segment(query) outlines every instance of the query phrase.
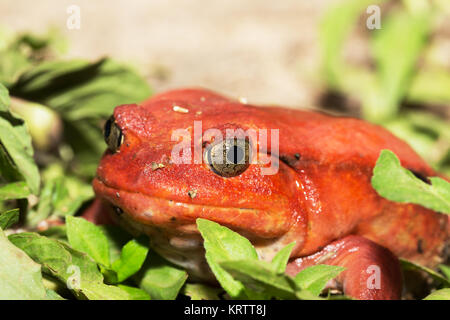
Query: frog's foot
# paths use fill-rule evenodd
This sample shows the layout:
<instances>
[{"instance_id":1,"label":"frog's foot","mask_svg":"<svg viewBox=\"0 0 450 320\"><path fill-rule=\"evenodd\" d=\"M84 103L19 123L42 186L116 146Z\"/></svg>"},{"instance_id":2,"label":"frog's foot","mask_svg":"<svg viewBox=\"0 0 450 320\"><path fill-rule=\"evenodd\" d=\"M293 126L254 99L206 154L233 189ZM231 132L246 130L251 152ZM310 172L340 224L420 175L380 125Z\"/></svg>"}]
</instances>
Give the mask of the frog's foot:
<instances>
[{"instance_id":1,"label":"frog's foot","mask_svg":"<svg viewBox=\"0 0 450 320\"><path fill-rule=\"evenodd\" d=\"M363 300L383 300L400 299L402 288L402 276L398 259L387 249L363 237L351 235L330 244L319 252L310 256L295 259L289 262L286 271L289 275L294 275L306 267L319 264L324 264L341 266L346 269L335 279L334 283L341 286L345 294L351 297Z\"/></svg>"}]
</instances>

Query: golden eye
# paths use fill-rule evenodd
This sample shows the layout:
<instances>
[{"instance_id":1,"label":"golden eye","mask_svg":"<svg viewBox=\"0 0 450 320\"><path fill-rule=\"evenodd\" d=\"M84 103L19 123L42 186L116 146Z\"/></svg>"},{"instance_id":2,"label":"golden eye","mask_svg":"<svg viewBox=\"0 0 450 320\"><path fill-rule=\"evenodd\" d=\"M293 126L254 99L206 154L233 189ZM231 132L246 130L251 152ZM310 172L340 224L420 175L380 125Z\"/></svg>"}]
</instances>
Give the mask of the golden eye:
<instances>
[{"instance_id":1,"label":"golden eye","mask_svg":"<svg viewBox=\"0 0 450 320\"><path fill-rule=\"evenodd\" d=\"M217 174L226 177L233 177L241 174L250 166L250 151L249 142L244 139L227 139L219 142L209 147L205 152L205 157L212 170Z\"/></svg>"},{"instance_id":2,"label":"golden eye","mask_svg":"<svg viewBox=\"0 0 450 320\"><path fill-rule=\"evenodd\" d=\"M104 126L104 130L103 131L105 141L108 146L109 149L114 152L117 152L123 141L124 137L122 133L122 131L119 127L115 122L115 120L113 116L111 116L107 121Z\"/></svg>"}]
</instances>

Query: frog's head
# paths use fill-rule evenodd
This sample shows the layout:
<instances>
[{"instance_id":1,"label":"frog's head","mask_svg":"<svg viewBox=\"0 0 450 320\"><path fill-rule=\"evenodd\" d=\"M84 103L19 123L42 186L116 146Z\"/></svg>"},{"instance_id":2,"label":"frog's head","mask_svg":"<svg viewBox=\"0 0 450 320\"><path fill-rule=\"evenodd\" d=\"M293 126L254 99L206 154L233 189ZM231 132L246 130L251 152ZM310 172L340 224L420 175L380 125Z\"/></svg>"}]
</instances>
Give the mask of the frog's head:
<instances>
[{"instance_id":1,"label":"frog's head","mask_svg":"<svg viewBox=\"0 0 450 320\"><path fill-rule=\"evenodd\" d=\"M171 246L183 251L202 244L196 225L196 218L203 218L218 222L248 237L260 251L260 255L272 256L277 250L295 238L297 245L301 245L302 215L297 193L298 185L294 171L282 161L278 162L278 152L271 149L270 117L255 108L203 90L179 90L156 96L141 105L123 105L116 108L113 115L105 124L104 134L108 149L101 160L93 185L97 196L111 203L123 222L150 235L154 242L162 242L165 238ZM259 138L260 129L268 129L267 145L263 147ZM227 135L229 128L238 133L255 131L257 135L238 135L231 139ZM292 234L292 227L296 225L296 235ZM187 151L184 155L181 150L184 146ZM216 159L227 160L221 163Z\"/></svg>"}]
</instances>

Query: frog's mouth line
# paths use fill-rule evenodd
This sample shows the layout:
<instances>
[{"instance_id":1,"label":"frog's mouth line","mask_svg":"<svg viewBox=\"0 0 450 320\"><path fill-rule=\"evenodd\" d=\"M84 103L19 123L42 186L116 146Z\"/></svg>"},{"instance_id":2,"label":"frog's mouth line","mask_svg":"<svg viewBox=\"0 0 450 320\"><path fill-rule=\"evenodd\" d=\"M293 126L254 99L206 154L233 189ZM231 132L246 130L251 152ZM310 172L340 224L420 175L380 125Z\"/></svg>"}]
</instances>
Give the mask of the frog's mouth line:
<instances>
[{"instance_id":1,"label":"frog's mouth line","mask_svg":"<svg viewBox=\"0 0 450 320\"><path fill-rule=\"evenodd\" d=\"M195 222L197 218L202 218L214 221L227 226L235 230L242 230L251 237L268 239L280 237L288 231L290 227L289 220L280 218L279 212L272 212L265 210L249 208L225 207L182 202L175 200L147 195L139 192L115 188L107 184L102 178L97 176L93 182L94 189L97 195L123 210L126 215L131 219L144 225L153 226L185 233L198 233Z\"/></svg>"}]
</instances>

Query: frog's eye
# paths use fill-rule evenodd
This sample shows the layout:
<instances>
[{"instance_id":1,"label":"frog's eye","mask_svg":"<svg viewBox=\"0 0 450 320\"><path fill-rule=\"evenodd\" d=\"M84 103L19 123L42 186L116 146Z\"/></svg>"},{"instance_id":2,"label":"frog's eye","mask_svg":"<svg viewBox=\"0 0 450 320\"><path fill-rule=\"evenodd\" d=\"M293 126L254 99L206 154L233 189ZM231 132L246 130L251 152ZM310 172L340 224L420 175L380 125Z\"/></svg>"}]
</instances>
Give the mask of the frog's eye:
<instances>
[{"instance_id":1,"label":"frog's eye","mask_svg":"<svg viewBox=\"0 0 450 320\"><path fill-rule=\"evenodd\" d=\"M116 152L119 148L121 145L123 141L123 136L122 131L116 123L114 118L112 115L107 121L104 126L104 130L103 132L105 141L111 151Z\"/></svg>"},{"instance_id":2,"label":"frog's eye","mask_svg":"<svg viewBox=\"0 0 450 320\"><path fill-rule=\"evenodd\" d=\"M244 139L228 139L219 142L209 147L205 152L206 161L214 172L224 177L233 177L241 174L249 167L250 151L249 142Z\"/></svg>"}]
</instances>

